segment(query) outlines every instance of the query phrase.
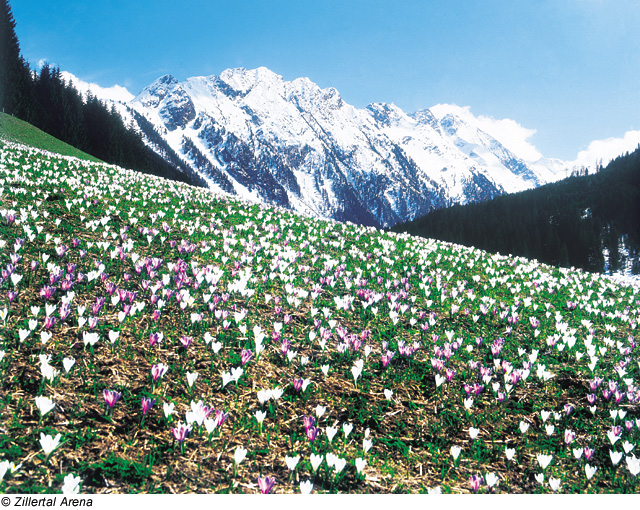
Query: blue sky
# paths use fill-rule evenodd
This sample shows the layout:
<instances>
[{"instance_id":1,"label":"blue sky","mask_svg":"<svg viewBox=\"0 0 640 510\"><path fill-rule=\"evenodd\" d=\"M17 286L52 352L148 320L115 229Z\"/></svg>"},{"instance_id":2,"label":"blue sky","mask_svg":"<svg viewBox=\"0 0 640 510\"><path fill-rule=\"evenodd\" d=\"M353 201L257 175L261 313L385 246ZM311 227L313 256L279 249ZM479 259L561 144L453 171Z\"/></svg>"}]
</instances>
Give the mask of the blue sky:
<instances>
[{"instance_id":1,"label":"blue sky","mask_svg":"<svg viewBox=\"0 0 640 510\"><path fill-rule=\"evenodd\" d=\"M347 102L361 108L372 102L393 102L407 112L444 102L469 107L474 115L512 119L534 133L528 140L545 156L572 159L593 140L622 137L627 132L640 129L640 2L636 0L451 0L447 1L273 0L218 1L206 0L107 0L73 1L10 0L23 56L35 67L43 58L82 79L103 86L124 85L134 94L161 75L169 73L181 80L191 76L218 74L228 68L265 66L289 80L305 75L322 87L336 87Z\"/></svg>"}]
</instances>

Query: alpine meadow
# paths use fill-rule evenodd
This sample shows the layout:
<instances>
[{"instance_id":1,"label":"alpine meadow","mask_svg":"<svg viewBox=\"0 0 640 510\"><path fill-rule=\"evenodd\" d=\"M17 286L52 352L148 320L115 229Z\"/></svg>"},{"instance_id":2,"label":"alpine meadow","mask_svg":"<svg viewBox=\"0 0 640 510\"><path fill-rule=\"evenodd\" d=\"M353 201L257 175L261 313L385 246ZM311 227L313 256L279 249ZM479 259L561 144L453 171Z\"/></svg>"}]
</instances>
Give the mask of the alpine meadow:
<instances>
[{"instance_id":1,"label":"alpine meadow","mask_svg":"<svg viewBox=\"0 0 640 510\"><path fill-rule=\"evenodd\" d=\"M0 156L2 179L0 242L2 246L2 398L0 405L2 484L4 492L353 492L638 492L640 463L634 453L640 432L637 349L638 288L613 283L609 277L549 266L451 244L344 223L322 221L214 195L207 190L98 163L61 156L13 143L3 143Z\"/></svg>"}]
</instances>

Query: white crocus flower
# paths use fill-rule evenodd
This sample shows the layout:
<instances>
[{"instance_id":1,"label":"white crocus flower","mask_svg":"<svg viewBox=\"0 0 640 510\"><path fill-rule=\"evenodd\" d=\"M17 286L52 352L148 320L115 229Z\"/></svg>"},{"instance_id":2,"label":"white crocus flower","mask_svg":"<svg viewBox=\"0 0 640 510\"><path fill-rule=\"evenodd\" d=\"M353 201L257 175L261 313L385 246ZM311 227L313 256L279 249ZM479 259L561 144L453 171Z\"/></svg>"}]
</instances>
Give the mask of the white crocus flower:
<instances>
[{"instance_id":1,"label":"white crocus flower","mask_svg":"<svg viewBox=\"0 0 640 510\"><path fill-rule=\"evenodd\" d=\"M44 452L48 456L59 446L61 438L61 434L59 433L54 437L50 435L46 435L41 432L39 441Z\"/></svg>"},{"instance_id":2,"label":"white crocus flower","mask_svg":"<svg viewBox=\"0 0 640 510\"><path fill-rule=\"evenodd\" d=\"M35 403L42 416L46 415L49 412L54 409L55 405L54 401L48 397L43 396L39 396L35 398Z\"/></svg>"}]
</instances>

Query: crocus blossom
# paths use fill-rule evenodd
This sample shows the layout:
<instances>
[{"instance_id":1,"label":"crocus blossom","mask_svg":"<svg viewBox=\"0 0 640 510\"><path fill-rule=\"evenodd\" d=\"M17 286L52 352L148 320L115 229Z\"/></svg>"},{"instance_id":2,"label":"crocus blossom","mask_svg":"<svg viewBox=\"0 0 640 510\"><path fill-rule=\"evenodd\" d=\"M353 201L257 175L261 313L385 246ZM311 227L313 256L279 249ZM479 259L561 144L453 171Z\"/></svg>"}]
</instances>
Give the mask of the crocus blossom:
<instances>
[{"instance_id":1,"label":"crocus blossom","mask_svg":"<svg viewBox=\"0 0 640 510\"><path fill-rule=\"evenodd\" d=\"M154 383L156 382L165 375L169 368L168 366L163 364L164 363L158 363L160 364L155 364L151 367L151 371L152 379Z\"/></svg>"},{"instance_id":2,"label":"crocus blossom","mask_svg":"<svg viewBox=\"0 0 640 510\"><path fill-rule=\"evenodd\" d=\"M113 409L113 408L122 395L119 391L104 389L103 392L103 397L109 409Z\"/></svg>"},{"instance_id":3,"label":"crocus blossom","mask_svg":"<svg viewBox=\"0 0 640 510\"><path fill-rule=\"evenodd\" d=\"M80 485L82 481L80 477L70 473L70 474L66 475L63 481L63 484L61 488L62 493L66 495L72 495L80 493Z\"/></svg>"},{"instance_id":4,"label":"crocus blossom","mask_svg":"<svg viewBox=\"0 0 640 510\"><path fill-rule=\"evenodd\" d=\"M48 397L43 396L39 396L35 398L35 402L37 407L40 413L42 417L55 408L55 404L53 400Z\"/></svg>"},{"instance_id":5,"label":"crocus blossom","mask_svg":"<svg viewBox=\"0 0 640 510\"><path fill-rule=\"evenodd\" d=\"M174 438L181 444L183 443L193 428L189 425L179 422L176 427L172 428L172 433Z\"/></svg>"},{"instance_id":6,"label":"crocus blossom","mask_svg":"<svg viewBox=\"0 0 640 510\"><path fill-rule=\"evenodd\" d=\"M300 459L300 455L298 455L291 457L286 455L284 459L287 466L290 471L294 471Z\"/></svg>"},{"instance_id":7,"label":"crocus blossom","mask_svg":"<svg viewBox=\"0 0 640 510\"><path fill-rule=\"evenodd\" d=\"M143 413L143 417L151 408L155 403L155 399L152 399L148 397L142 397L141 400L141 404Z\"/></svg>"},{"instance_id":8,"label":"crocus blossom","mask_svg":"<svg viewBox=\"0 0 640 510\"><path fill-rule=\"evenodd\" d=\"M235 451L234 454L234 461L236 465L239 465L244 459L246 457L247 451L248 450L241 446L238 446Z\"/></svg>"},{"instance_id":9,"label":"crocus blossom","mask_svg":"<svg viewBox=\"0 0 640 510\"><path fill-rule=\"evenodd\" d=\"M262 478L258 475L257 481L261 494L269 494L273 488L275 484L275 478L269 476Z\"/></svg>"},{"instance_id":10,"label":"crocus blossom","mask_svg":"<svg viewBox=\"0 0 640 510\"><path fill-rule=\"evenodd\" d=\"M46 456L50 455L60 444L61 438L61 434L59 433L54 437L50 435L45 435L44 433L40 433L40 438L39 442Z\"/></svg>"},{"instance_id":11,"label":"crocus blossom","mask_svg":"<svg viewBox=\"0 0 640 510\"><path fill-rule=\"evenodd\" d=\"M299 486L301 494L311 494L311 493L313 489L313 483L309 480L305 480L307 481L301 481Z\"/></svg>"}]
</instances>

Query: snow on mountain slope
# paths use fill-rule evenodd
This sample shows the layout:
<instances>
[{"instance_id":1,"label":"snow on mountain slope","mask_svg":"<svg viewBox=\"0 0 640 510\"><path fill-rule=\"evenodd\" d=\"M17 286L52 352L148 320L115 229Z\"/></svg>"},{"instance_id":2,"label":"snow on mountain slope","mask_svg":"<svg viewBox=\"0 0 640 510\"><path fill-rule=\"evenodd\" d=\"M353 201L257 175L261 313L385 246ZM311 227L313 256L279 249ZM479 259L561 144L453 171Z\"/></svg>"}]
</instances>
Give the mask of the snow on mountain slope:
<instances>
[{"instance_id":1,"label":"snow on mountain slope","mask_svg":"<svg viewBox=\"0 0 640 510\"><path fill-rule=\"evenodd\" d=\"M431 210L452 204L485 200L502 193L520 191L564 176L556 162L526 161L481 127L491 125L472 116L468 109L447 105L407 114L393 104L374 103L361 110L347 104L334 88L323 89L305 77L288 82L267 68L249 69L227 69L218 76L194 77L180 82L167 74L144 88L135 98L117 106L128 123L133 120L151 146L159 150L158 135L166 146L206 179L212 188L248 199L277 205L313 215L379 226L387 226L425 214Z\"/></svg>"}]
</instances>

